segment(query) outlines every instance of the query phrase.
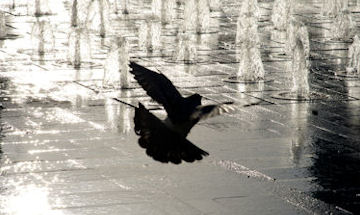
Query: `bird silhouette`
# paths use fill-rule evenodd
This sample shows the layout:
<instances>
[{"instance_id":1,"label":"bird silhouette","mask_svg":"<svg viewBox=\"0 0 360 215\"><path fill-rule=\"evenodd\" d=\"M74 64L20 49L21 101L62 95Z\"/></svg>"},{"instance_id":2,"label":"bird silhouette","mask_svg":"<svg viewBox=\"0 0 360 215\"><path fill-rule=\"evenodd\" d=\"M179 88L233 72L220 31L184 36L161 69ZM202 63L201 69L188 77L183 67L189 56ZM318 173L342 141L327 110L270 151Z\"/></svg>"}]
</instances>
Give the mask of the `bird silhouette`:
<instances>
[{"instance_id":1,"label":"bird silhouette","mask_svg":"<svg viewBox=\"0 0 360 215\"><path fill-rule=\"evenodd\" d=\"M134 62L130 62L130 71L141 86L151 98L163 106L167 113L167 119L161 120L154 115L139 102L139 107L135 107L135 114L134 119L135 129L135 133L140 136L138 142L140 146L146 149L147 155L158 161L166 163L170 162L175 164L179 164L183 161L189 162L193 162L200 159L210 154L196 146L188 140L186 138L192 127L199 121L231 110L231 102L219 104L207 105L201 105L201 101L202 97L198 94L194 94L188 97L183 97L169 79L163 74L152 71Z\"/></svg>"}]
</instances>

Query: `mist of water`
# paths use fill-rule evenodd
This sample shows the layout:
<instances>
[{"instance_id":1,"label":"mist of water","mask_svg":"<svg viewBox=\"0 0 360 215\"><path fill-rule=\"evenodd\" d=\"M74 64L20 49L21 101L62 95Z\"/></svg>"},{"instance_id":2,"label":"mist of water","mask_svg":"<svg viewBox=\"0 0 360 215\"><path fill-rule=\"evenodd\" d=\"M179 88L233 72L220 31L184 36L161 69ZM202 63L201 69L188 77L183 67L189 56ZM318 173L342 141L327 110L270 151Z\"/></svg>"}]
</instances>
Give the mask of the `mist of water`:
<instances>
[{"instance_id":1,"label":"mist of water","mask_svg":"<svg viewBox=\"0 0 360 215\"><path fill-rule=\"evenodd\" d=\"M239 17L237 23L236 45L239 52L237 56L239 63L239 68L237 74L237 78L246 81L256 81L264 79L264 70L260 52L259 48L260 44L260 41L258 33L258 29L257 18L259 14L258 12L257 1L251 1L249 0L244 2L240 10Z\"/></svg>"},{"instance_id":2,"label":"mist of water","mask_svg":"<svg viewBox=\"0 0 360 215\"><path fill-rule=\"evenodd\" d=\"M358 35L355 35L352 45L349 48L348 56L349 60L348 65L348 70L350 70L350 72L360 74L360 40Z\"/></svg>"},{"instance_id":3,"label":"mist of water","mask_svg":"<svg viewBox=\"0 0 360 215\"><path fill-rule=\"evenodd\" d=\"M292 4L292 0L275 0L273 7L273 9L271 19L275 28L275 29L283 31L285 31L288 25L288 22L293 11Z\"/></svg>"},{"instance_id":4,"label":"mist of water","mask_svg":"<svg viewBox=\"0 0 360 215\"><path fill-rule=\"evenodd\" d=\"M296 94L300 97L308 97L310 90L308 79L309 70L310 64L309 60L310 50L309 36L308 31L304 23L291 18L288 28L287 33L287 41L286 45L287 49L287 53L290 57L291 61L288 69L291 74L292 78L292 87L291 91Z\"/></svg>"}]
</instances>

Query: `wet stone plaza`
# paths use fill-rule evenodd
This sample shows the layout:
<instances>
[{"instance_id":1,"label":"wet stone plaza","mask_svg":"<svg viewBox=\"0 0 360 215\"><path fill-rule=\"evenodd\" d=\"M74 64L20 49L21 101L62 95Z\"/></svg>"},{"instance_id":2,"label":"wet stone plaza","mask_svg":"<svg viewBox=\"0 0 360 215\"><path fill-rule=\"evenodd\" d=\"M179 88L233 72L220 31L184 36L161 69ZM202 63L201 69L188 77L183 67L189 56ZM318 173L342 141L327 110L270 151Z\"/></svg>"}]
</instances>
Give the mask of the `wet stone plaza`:
<instances>
[{"instance_id":1,"label":"wet stone plaza","mask_svg":"<svg viewBox=\"0 0 360 215\"><path fill-rule=\"evenodd\" d=\"M360 0L0 0L0 215L81 215L160 214L257 214L360 214ZM142 120L134 120L135 111L165 119L169 108L159 95L168 95L166 102L172 101L171 86L151 80L164 74L184 97L197 93L202 96L202 104L220 111L223 106L231 106L224 114L199 121L188 135L186 144L192 143L205 151L195 160L188 157L174 161L159 160L137 134L145 139L159 130L134 131L134 122L154 127L153 123ZM162 142L156 149L165 151L172 147L181 150L181 146L172 145L186 141L183 136ZM162 128L174 132L168 125L152 118ZM163 133L153 138L161 140L172 135ZM147 69L136 70L128 65L139 65ZM195 113L205 115L204 108ZM141 102L146 109L137 108Z\"/></svg>"}]
</instances>

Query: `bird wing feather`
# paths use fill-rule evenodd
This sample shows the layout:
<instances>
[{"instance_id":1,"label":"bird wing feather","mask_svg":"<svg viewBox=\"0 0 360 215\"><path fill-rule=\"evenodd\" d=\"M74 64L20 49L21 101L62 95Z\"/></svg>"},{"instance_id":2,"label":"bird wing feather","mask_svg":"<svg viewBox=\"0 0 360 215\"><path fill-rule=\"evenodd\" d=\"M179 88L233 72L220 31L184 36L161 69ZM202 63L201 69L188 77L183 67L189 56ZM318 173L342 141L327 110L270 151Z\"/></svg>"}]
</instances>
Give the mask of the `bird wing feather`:
<instances>
[{"instance_id":1,"label":"bird wing feather","mask_svg":"<svg viewBox=\"0 0 360 215\"><path fill-rule=\"evenodd\" d=\"M210 105L203 105L197 106L195 110L190 117L190 119L195 121L196 122L210 118L216 116L220 115L224 113L228 113L234 111L235 109L233 102L226 102L226 103Z\"/></svg>"},{"instance_id":2,"label":"bird wing feather","mask_svg":"<svg viewBox=\"0 0 360 215\"><path fill-rule=\"evenodd\" d=\"M134 77L137 81L150 97L160 104L162 104L169 115L173 115L175 111L174 108L179 105L183 103L183 98L181 95L169 79L163 74L157 73L142 66L134 62L130 62L130 68L133 70L129 71L134 75Z\"/></svg>"}]
</instances>

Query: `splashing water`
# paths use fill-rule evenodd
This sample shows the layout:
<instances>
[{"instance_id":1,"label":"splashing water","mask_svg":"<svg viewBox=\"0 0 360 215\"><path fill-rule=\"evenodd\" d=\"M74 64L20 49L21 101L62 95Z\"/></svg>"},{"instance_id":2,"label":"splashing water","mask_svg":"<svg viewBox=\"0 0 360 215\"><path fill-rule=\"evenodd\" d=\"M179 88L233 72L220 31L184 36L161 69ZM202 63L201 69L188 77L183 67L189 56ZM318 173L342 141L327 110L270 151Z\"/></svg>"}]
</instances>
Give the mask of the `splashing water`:
<instances>
[{"instance_id":1,"label":"splashing water","mask_svg":"<svg viewBox=\"0 0 360 215\"><path fill-rule=\"evenodd\" d=\"M360 40L358 35L355 35L352 45L349 48L348 57L349 59L347 71L350 72L360 74Z\"/></svg>"},{"instance_id":2,"label":"splashing water","mask_svg":"<svg viewBox=\"0 0 360 215\"><path fill-rule=\"evenodd\" d=\"M120 85L120 88L128 88L130 83L129 70L129 59L130 61L128 43L124 37L118 37L113 45L110 49L106 60L104 68L103 87L112 87L116 88Z\"/></svg>"},{"instance_id":3,"label":"splashing water","mask_svg":"<svg viewBox=\"0 0 360 215\"><path fill-rule=\"evenodd\" d=\"M323 4L321 8L322 8L322 14L324 15L331 16L335 16L339 14L342 10L347 10L348 8L348 0L323 0Z\"/></svg>"},{"instance_id":4,"label":"splashing water","mask_svg":"<svg viewBox=\"0 0 360 215\"><path fill-rule=\"evenodd\" d=\"M242 5L237 23L236 45L238 54L237 57L239 61L239 67L237 75L237 80L252 81L258 81L264 79L264 70L260 52L259 48L260 42L258 32L257 18L258 10L257 6L256 1L245 1Z\"/></svg>"},{"instance_id":5,"label":"splashing water","mask_svg":"<svg viewBox=\"0 0 360 215\"><path fill-rule=\"evenodd\" d=\"M171 23L174 18L175 18L176 14L175 8L176 6L176 0L163 0L162 3L162 22L165 24Z\"/></svg>"},{"instance_id":6,"label":"splashing water","mask_svg":"<svg viewBox=\"0 0 360 215\"><path fill-rule=\"evenodd\" d=\"M292 13L293 9L291 0L277 0L274 2L273 9L271 19L272 23L273 22L275 29L277 29L281 31L285 31L288 25L288 22Z\"/></svg>"},{"instance_id":7,"label":"splashing water","mask_svg":"<svg viewBox=\"0 0 360 215\"><path fill-rule=\"evenodd\" d=\"M0 11L0 38L5 38L7 35L6 23L5 14L3 11Z\"/></svg>"},{"instance_id":8,"label":"splashing water","mask_svg":"<svg viewBox=\"0 0 360 215\"><path fill-rule=\"evenodd\" d=\"M287 32L287 53L291 59L288 70L292 75L292 87L291 91L297 94L298 97L303 97L305 98L309 96L310 89L308 81L309 67L309 61L310 49L309 36L308 31L305 24L292 18L289 24Z\"/></svg>"},{"instance_id":9,"label":"splashing water","mask_svg":"<svg viewBox=\"0 0 360 215\"><path fill-rule=\"evenodd\" d=\"M347 40L353 37L356 31L356 25L354 21L353 22L350 12L347 10L343 10L345 11L340 11L335 17L334 22L331 29L331 32L333 39L343 40Z\"/></svg>"},{"instance_id":10,"label":"splashing water","mask_svg":"<svg viewBox=\"0 0 360 215\"><path fill-rule=\"evenodd\" d=\"M197 54L197 48L196 48L194 40L189 33L179 32L177 36L177 46L175 51L173 55L173 60L177 61L181 61L187 63L192 63L196 62L198 57Z\"/></svg>"}]
</instances>

